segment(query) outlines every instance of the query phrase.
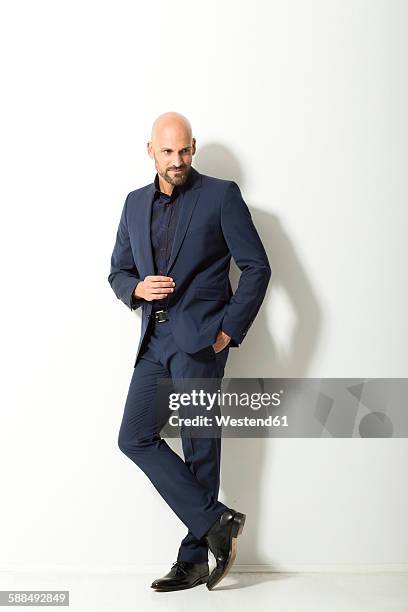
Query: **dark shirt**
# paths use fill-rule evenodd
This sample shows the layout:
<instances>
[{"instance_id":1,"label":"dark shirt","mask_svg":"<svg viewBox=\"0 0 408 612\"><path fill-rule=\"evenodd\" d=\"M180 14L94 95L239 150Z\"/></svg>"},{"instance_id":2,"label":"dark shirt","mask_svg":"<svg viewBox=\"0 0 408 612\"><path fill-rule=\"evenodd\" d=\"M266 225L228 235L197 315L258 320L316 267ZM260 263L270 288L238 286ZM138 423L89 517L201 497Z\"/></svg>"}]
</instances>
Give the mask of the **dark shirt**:
<instances>
[{"instance_id":1,"label":"dark shirt","mask_svg":"<svg viewBox=\"0 0 408 612\"><path fill-rule=\"evenodd\" d=\"M173 187L172 194L168 195L160 191L159 182L159 176L157 172L154 180L155 190L152 206L150 228L150 234L154 264L155 274L160 275L167 276L166 271L172 248L180 211L183 201L183 195L191 186L191 172L189 172L186 182L182 185ZM164 298L160 299L154 299L152 302L152 311L162 309L167 307L168 295Z\"/></svg>"}]
</instances>

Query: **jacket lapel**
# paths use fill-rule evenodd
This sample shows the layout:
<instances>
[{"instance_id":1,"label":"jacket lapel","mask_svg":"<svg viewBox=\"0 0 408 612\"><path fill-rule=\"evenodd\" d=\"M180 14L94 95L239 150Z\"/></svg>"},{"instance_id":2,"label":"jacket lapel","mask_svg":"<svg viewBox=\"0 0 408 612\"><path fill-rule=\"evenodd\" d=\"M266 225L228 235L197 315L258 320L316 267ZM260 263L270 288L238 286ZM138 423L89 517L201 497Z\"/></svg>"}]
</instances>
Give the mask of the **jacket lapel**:
<instances>
[{"instance_id":1,"label":"jacket lapel","mask_svg":"<svg viewBox=\"0 0 408 612\"><path fill-rule=\"evenodd\" d=\"M201 176L195 169L191 168L190 172L194 172L192 178L192 184L191 188L185 191L182 197L178 220L171 252L167 268L167 275L168 275L180 249L188 228L189 223L200 194L201 180Z\"/></svg>"},{"instance_id":2,"label":"jacket lapel","mask_svg":"<svg viewBox=\"0 0 408 612\"><path fill-rule=\"evenodd\" d=\"M154 264L151 240L151 236L150 229L152 206L155 189L154 183L147 186L146 201L142 209L141 232L140 239L143 244L142 253L145 260L145 276L150 275L154 275Z\"/></svg>"},{"instance_id":3,"label":"jacket lapel","mask_svg":"<svg viewBox=\"0 0 408 612\"><path fill-rule=\"evenodd\" d=\"M166 274L168 275L170 270L174 263L183 241L192 215L200 194L202 176L195 168L191 167L191 185L183 194L180 202L181 206L175 234ZM142 252L145 260L146 275L154 275L154 263L151 239L151 227L150 229L152 207L155 188L154 182L147 186L146 201L143 207L141 225L141 240L143 244Z\"/></svg>"}]
</instances>

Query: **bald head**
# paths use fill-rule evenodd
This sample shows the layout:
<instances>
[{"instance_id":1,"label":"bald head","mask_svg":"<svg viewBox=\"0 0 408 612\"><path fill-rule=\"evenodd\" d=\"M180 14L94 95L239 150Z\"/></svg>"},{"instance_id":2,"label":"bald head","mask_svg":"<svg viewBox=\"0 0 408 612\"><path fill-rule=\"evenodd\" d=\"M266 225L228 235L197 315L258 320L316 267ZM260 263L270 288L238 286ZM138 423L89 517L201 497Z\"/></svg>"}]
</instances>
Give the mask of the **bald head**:
<instances>
[{"instance_id":1,"label":"bald head","mask_svg":"<svg viewBox=\"0 0 408 612\"><path fill-rule=\"evenodd\" d=\"M168 134L177 133L182 134L186 141L191 142L192 136L192 129L189 120L182 114L175 112L167 112L157 117L153 123L151 133L151 138L152 144L163 138Z\"/></svg>"},{"instance_id":2,"label":"bald head","mask_svg":"<svg viewBox=\"0 0 408 612\"><path fill-rule=\"evenodd\" d=\"M195 146L196 142L192 135L192 129L189 120L182 114L175 112L166 112L156 118L152 126L151 133L151 140L147 143L148 155L155 160L156 169L159 175L160 188L167 193L171 193L174 186L184 184L187 180L192 162L192 157L195 153Z\"/></svg>"}]
</instances>

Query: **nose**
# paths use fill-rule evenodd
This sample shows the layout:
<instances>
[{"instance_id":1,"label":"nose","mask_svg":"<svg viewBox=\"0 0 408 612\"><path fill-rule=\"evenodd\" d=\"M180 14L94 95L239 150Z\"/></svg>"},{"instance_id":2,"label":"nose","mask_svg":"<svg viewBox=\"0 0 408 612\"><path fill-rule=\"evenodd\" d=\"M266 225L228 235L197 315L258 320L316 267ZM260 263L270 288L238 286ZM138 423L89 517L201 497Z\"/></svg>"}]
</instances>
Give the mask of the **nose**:
<instances>
[{"instance_id":1,"label":"nose","mask_svg":"<svg viewBox=\"0 0 408 612\"><path fill-rule=\"evenodd\" d=\"M182 160L182 156L178 153L176 153L174 158L172 161L171 169L180 169L183 165Z\"/></svg>"}]
</instances>

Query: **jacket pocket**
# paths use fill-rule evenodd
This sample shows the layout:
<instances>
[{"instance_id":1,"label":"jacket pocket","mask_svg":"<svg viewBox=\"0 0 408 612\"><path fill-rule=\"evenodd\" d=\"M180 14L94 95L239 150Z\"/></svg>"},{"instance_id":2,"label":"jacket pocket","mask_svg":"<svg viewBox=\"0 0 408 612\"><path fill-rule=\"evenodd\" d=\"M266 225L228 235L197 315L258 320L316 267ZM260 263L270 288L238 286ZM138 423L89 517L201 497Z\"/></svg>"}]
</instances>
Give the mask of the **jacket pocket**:
<instances>
[{"instance_id":1,"label":"jacket pocket","mask_svg":"<svg viewBox=\"0 0 408 612\"><path fill-rule=\"evenodd\" d=\"M196 287L194 291L195 296L201 299L213 300L217 300L223 302L228 302L229 298L225 291L216 287Z\"/></svg>"}]
</instances>

